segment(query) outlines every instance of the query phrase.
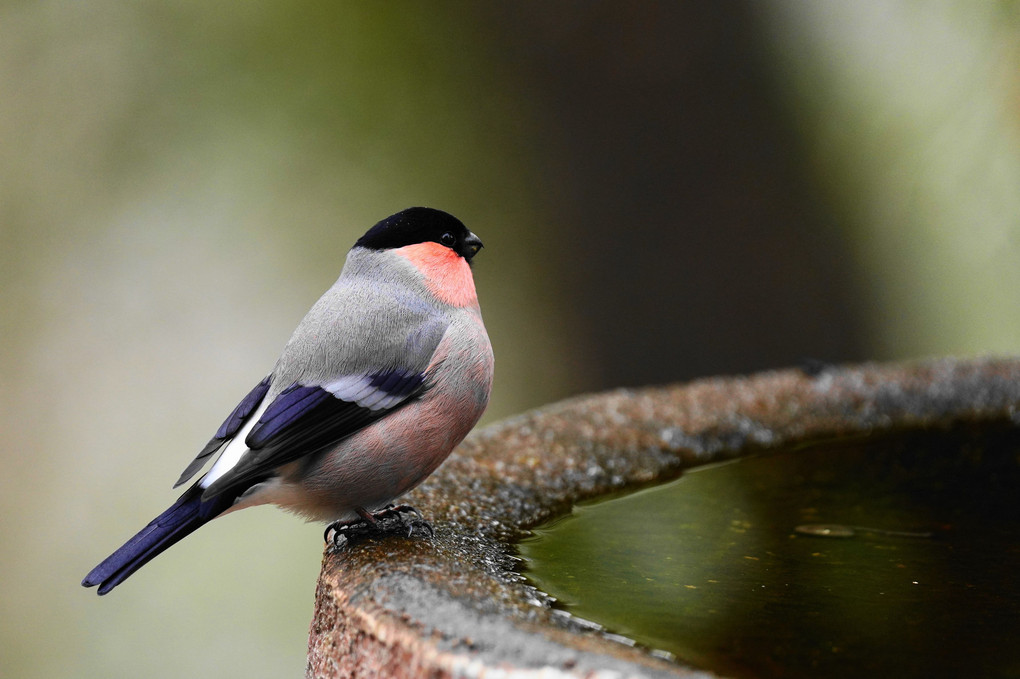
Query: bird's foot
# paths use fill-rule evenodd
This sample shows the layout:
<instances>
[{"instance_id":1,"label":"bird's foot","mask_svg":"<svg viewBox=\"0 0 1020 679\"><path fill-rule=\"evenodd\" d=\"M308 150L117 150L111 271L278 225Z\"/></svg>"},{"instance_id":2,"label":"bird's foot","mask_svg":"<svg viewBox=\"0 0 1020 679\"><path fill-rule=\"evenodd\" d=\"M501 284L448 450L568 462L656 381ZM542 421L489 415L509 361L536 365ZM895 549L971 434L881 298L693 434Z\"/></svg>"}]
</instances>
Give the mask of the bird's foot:
<instances>
[{"instance_id":1,"label":"bird's foot","mask_svg":"<svg viewBox=\"0 0 1020 679\"><path fill-rule=\"evenodd\" d=\"M410 538L417 534L430 537L434 536L434 530L417 509L409 505L391 505L375 512L369 512L362 508L355 508L361 519L334 522L328 525L324 534L325 541L333 547L339 549L344 547L347 543L365 538L391 534L400 534Z\"/></svg>"}]
</instances>

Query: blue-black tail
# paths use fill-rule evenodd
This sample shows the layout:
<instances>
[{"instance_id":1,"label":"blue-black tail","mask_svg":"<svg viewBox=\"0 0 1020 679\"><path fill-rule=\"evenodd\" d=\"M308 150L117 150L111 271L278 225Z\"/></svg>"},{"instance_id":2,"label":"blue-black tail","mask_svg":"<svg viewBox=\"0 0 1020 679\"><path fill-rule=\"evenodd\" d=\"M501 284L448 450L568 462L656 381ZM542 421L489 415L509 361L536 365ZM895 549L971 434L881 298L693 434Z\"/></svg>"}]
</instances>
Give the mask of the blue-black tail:
<instances>
[{"instance_id":1,"label":"blue-black tail","mask_svg":"<svg viewBox=\"0 0 1020 679\"><path fill-rule=\"evenodd\" d=\"M86 587L99 585L98 594L103 596L156 556L230 507L233 499L229 493L217 496L204 501L200 498L203 490L196 485L187 491L171 506L90 572L81 583Z\"/></svg>"}]
</instances>

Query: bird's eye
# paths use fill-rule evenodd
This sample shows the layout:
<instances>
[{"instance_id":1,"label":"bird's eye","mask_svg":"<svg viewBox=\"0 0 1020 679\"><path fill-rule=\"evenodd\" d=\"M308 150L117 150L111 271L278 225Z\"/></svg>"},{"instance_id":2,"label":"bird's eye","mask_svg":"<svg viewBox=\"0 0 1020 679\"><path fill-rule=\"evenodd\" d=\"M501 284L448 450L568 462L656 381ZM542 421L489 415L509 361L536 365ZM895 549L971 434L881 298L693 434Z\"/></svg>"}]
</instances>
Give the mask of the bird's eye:
<instances>
[{"instance_id":1,"label":"bird's eye","mask_svg":"<svg viewBox=\"0 0 1020 679\"><path fill-rule=\"evenodd\" d=\"M453 247L456 242L456 238L451 232L447 232L442 234L440 238L440 243L445 246L449 247Z\"/></svg>"}]
</instances>

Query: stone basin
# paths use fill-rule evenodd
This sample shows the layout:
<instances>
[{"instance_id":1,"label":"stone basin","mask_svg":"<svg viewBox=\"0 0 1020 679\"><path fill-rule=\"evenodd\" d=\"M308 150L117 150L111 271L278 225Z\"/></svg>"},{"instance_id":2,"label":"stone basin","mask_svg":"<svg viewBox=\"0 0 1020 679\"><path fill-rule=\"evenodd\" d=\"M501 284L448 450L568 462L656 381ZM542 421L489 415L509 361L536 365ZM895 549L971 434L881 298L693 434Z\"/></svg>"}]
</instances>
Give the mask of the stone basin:
<instances>
[{"instance_id":1,"label":"stone basin","mask_svg":"<svg viewBox=\"0 0 1020 679\"><path fill-rule=\"evenodd\" d=\"M692 467L821 439L963 423L1017 423L1020 400L1020 361L1011 359L942 359L902 364L840 367L819 365L742 377L708 379L677 386L616 391L572 399L518 416L473 433L427 482L405 498L433 522L435 537L367 539L325 551L310 634L307 674L311 677L663 677L714 676L667 655L650 651L557 609L549 597L523 581L515 546L534 526L569 512L575 502L674 478Z\"/></svg>"}]
</instances>

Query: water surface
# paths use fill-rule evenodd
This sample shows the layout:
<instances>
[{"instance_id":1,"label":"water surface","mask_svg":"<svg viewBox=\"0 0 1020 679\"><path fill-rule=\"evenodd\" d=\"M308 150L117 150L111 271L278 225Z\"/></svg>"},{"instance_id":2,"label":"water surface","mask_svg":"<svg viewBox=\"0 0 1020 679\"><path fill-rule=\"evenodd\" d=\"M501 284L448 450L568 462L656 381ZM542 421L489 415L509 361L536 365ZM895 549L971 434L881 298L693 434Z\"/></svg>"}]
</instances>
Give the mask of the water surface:
<instances>
[{"instance_id":1,"label":"water surface","mask_svg":"<svg viewBox=\"0 0 1020 679\"><path fill-rule=\"evenodd\" d=\"M571 612L648 646L672 652L685 661L732 676L790 677L883 675L920 676L1020 676L1020 585L1014 575L1020 566L1020 503L1018 461L1020 434L1004 424L979 432L970 427L820 444L693 471L672 483L576 508L572 515L540 529L520 546L530 580Z\"/></svg>"}]
</instances>

